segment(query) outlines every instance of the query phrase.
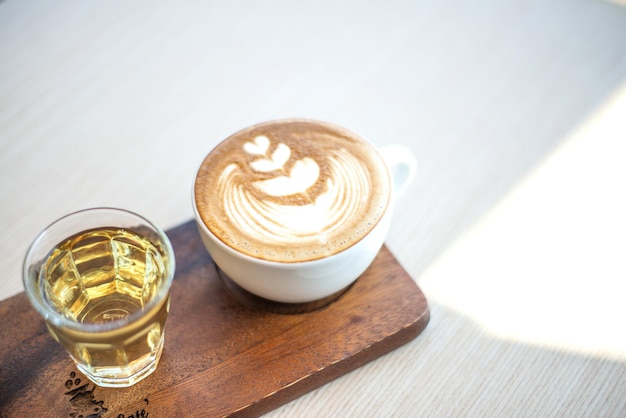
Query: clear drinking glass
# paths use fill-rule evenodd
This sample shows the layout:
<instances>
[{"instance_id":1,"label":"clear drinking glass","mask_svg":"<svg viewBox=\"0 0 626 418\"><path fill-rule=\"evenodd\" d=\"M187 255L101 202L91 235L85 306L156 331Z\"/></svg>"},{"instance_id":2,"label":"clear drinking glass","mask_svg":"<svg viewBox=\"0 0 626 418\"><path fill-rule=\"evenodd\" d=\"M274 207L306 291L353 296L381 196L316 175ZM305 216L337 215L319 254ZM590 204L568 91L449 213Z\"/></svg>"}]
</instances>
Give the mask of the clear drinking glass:
<instances>
[{"instance_id":1,"label":"clear drinking glass","mask_svg":"<svg viewBox=\"0 0 626 418\"><path fill-rule=\"evenodd\" d=\"M79 370L97 385L111 387L130 386L143 379L155 370L163 348L165 323L169 310L170 290L175 268L174 254L170 241L162 230L141 216L121 209L95 208L76 212L59 219L40 233L28 249L23 266L23 277L26 294L33 306L43 317L51 334L68 352L75 362Z\"/></svg>"}]
</instances>

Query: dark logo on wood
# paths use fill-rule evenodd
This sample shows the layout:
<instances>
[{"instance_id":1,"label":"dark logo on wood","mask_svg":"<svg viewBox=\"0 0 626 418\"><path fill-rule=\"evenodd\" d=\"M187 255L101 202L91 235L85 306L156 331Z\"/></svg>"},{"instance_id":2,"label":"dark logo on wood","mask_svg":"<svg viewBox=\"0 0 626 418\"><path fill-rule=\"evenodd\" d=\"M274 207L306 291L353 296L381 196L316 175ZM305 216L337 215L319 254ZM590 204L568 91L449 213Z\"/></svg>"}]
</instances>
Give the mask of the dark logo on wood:
<instances>
[{"instance_id":1,"label":"dark logo on wood","mask_svg":"<svg viewBox=\"0 0 626 418\"><path fill-rule=\"evenodd\" d=\"M149 415L144 408L139 411L138 409L134 414L127 415L121 414L117 415L117 418L147 418ZM146 397L144 400L146 402L146 406L148 404L148 400Z\"/></svg>"},{"instance_id":2,"label":"dark logo on wood","mask_svg":"<svg viewBox=\"0 0 626 418\"><path fill-rule=\"evenodd\" d=\"M94 393L97 387L95 384L89 382L83 383L80 377L73 370L64 384L67 391L64 395L69 396L69 401L73 411L69 414L69 418L101 418L108 410L104 405L104 400L97 400ZM141 409L127 415L118 413L117 418L147 418L149 415L145 409ZM149 401L146 397L144 400L147 406Z\"/></svg>"},{"instance_id":3,"label":"dark logo on wood","mask_svg":"<svg viewBox=\"0 0 626 418\"><path fill-rule=\"evenodd\" d=\"M70 379L66 380L65 387L68 391L64 394L70 397L69 401L73 410L68 417L73 418L101 418L104 413L108 411L108 409L104 407L104 401L100 400L96 400L94 393L96 386L91 384L92 388L89 389L91 383L85 383L81 385L82 381L80 377L77 377L76 372L70 372Z\"/></svg>"}]
</instances>

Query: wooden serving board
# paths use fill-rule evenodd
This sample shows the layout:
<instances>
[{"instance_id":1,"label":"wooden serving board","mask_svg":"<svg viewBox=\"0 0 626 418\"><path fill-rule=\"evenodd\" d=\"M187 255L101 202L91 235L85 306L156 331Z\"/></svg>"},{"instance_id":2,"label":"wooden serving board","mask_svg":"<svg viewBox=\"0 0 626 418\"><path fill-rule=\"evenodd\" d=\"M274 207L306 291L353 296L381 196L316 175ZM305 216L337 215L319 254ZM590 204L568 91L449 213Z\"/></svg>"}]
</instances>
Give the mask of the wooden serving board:
<instances>
[{"instance_id":1,"label":"wooden serving board","mask_svg":"<svg viewBox=\"0 0 626 418\"><path fill-rule=\"evenodd\" d=\"M219 277L214 263L203 247L194 222L190 221L168 232L176 253L177 269L172 289L171 311L166 326L165 347L158 368L152 375L130 388L114 389L97 387L80 374L62 347L48 334L44 321L31 307L24 293L0 302L0 417L50 416L59 417L169 417L258 416L334 379L398 347L419 335L430 320L426 298L385 246L372 265L349 290L325 307L310 312L293 314L276 313L275 305L265 308L257 301L249 306L244 304Z\"/></svg>"}]
</instances>

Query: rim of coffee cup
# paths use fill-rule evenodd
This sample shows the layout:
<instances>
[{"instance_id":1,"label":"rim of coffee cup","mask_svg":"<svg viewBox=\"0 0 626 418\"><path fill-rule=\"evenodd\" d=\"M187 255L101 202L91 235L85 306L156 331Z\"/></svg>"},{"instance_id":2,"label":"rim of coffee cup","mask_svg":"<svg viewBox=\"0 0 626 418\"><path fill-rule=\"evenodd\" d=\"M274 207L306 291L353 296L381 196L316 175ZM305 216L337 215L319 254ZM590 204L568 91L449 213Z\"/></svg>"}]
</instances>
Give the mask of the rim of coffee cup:
<instances>
[{"instance_id":1,"label":"rim of coffee cup","mask_svg":"<svg viewBox=\"0 0 626 418\"><path fill-rule=\"evenodd\" d=\"M263 264L274 266L282 266L286 267L301 264L311 264L315 262L329 262L329 259L348 250L368 236L388 213L393 206L397 194L395 189L394 180L387 161L379 148L359 135L335 123L310 118L294 117L288 117L269 120L252 124L234 132L215 144L202 158L195 171L195 175L191 187L192 206L196 223L207 233L212 237L214 242L229 253L241 258L251 260ZM329 255L311 260L283 261L269 260L243 253L225 243L211 231L204 221L197 207L195 191L199 172L209 154L219 145L240 132L256 128L265 125L280 123L292 123L299 122L318 124L328 126L340 131L348 133L369 145L383 162L387 176L389 190L389 194L385 208L377 221L368 232L355 241L348 247Z\"/></svg>"}]
</instances>

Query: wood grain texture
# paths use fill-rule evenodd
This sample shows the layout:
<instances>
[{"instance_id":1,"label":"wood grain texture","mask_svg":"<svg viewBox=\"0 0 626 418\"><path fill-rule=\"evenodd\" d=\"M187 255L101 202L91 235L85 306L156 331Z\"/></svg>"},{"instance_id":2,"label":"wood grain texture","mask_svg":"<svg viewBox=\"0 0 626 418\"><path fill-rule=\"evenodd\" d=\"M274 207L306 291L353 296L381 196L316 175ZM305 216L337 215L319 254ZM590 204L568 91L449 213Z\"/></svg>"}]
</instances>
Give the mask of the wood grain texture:
<instances>
[{"instance_id":1,"label":"wood grain texture","mask_svg":"<svg viewBox=\"0 0 626 418\"><path fill-rule=\"evenodd\" d=\"M113 389L96 387L79 374L65 352L48 334L44 322L30 306L23 292L0 303L0 316L5 324L0 330L2 372L0 376L0 409L3 417L93 415L102 417L148 413L152 416L258 416L336 378L398 347L419 335L429 322L429 308L422 293L385 246L372 265L347 292L323 308L301 314L284 314L267 311L258 300L252 308L236 301L218 277L216 267L202 245L194 222L189 222L168 232L176 252L177 270L172 289L172 305L166 328L166 340L164 352L156 373L131 388Z\"/></svg>"}]
</instances>

